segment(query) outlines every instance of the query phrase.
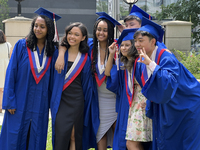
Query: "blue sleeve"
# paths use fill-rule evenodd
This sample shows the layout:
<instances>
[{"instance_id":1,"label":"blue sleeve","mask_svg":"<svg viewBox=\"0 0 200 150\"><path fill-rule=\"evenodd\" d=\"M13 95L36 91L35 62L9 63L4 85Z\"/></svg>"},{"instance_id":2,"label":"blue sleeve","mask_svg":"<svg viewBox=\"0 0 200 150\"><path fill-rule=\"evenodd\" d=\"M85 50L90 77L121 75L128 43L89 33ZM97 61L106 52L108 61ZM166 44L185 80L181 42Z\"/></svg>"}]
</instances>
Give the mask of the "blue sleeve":
<instances>
[{"instance_id":1,"label":"blue sleeve","mask_svg":"<svg viewBox=\"0 0 200 150\"><path fill-rule=\"evenodd\" d=\"M92 86L93 80L92 82L93 77L92 79L91 66L91 62L89 58L90 57L88 57L83 69L82 74L82 83L84 96L85 100L84 105L84 125L87 126L90 113L90 107L92 99L93 93L93 88L92 90L93 84Z\"/></svg>"},{"instance_id":2,"label":"blue sleeve","mask_svg":"<svg viewBox=\"0 0 200 150\"><path fill-rule=\"evenodd\" d=\"M51 101L52 90L53 92L54 80L54 72L56 71L55 68L55 63L57 59L58 55L58 49L56 49L52 57L50 69L51 71L50 72L50 76L49 91L49 98Z\"/></svg>"},{"instance_id":3,"label":"blue sleeve","mask_svg":"<svg viewBox=\"0 0 200 150\"><path fill-rule=\"evenodd\" d=\"M91 52L93 48L93 38L88 38L88 42L87 43L89 47L89 50L88 53L91 60Z\"/></svg>"},{"instance_id":4,"label":"blue sleeve","mask_svg":"<svg viewBox=\"0 0 200 150\"><path fill-rule=\"evenodd\" d=\"M177 88L179 84L179 77L180 73L179 64L178 60L172 55L170 53L164 52L161 57L161 60L159 65L157 65L153 73L153 74L147 82L142 89L142 92L145 97L149 100L154 102L160 104L166 103L173 98L176 92Z\"/></svg>"},{"instance_id":5,"label":"blue sleeve","mask_svg":"<svg viewBox=\"0 0 200 150\"><path fill-rule=\"evenodd\" d=\"M3 99L2 108L5 109L16 109L16 103L15 86L17 80L18 66L20 59L20 55L23 48L23 44L20 39L15 45L14 49L13 50L11 58L7 68L6 75L4 90Z\"/></svg>"},{"instance_id":6,"label":"blue sleeve","mask_svg":"<svg viewBox=\"0 0 200 150\"><path fill-rule=\"evenodd\" d=\"M117 66L115 65L114 64L110 72L110 76L107 77L107 89L115 93L115 94L119 94L121 81L121 76L122 70L117 70Z\"/></svg>"}]
</instances>

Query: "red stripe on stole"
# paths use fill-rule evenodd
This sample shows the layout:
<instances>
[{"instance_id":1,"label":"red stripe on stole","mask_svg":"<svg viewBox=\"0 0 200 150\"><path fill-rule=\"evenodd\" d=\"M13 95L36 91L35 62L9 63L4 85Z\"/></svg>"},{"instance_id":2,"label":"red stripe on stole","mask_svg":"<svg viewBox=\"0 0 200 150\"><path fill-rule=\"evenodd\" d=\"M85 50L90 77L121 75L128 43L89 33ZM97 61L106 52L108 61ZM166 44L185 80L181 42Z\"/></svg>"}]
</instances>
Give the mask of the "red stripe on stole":
<instances>
[{"instance_id":1,"label":"red stripe on stole","mask_svg":"<svg viewBox=\"0 0 200 150\"><path fill-rule=\"evenodd\" d=\"M64 91L73 81L78 75L80 73L84 66L87 60L88 53L86 53L83 61L79 68L72 78L63 86L63 90L61 91Z\"/></svg>"},{"instance_id":2,"label":"red stripe on stole","mask_svg":"<svg viewBox=\"0 0 200 150\"><path fill-rule=\"evenodd\" d=\"M127 84L128 82L126 74L126 72L124 69L125 75L125 80L126 88L126 92L128 99L129 104L130 108L132 103L133 102L134 92L134 81L136 66L137 62L139 58L138 56L135 60L134 66L134 70L132 71L134 71L133 76L133 80L132 78L133 85L132 83L133 87L133 90L131 99L128 93L128 85ZM126 83L126 81L127 81L127 82Z\"/></svg>"},{"instance_id":3,"label":"red stripe on stole","mask_svg":"<svg viewBox=\"0 0 200 150\"><path fill-rule=\"evenodd\" d=\"M145 83L143 72L142 73L141 80L144 87Z\"/></svg>"},{"instance_id":4,"label":"red stripe on stole","mask_svg":"<svg viewBox=\"0 0 200 150\"><path fill-rule=\"evenodd\" d=\"M95 78L98 86L100 87L106 78L105 74L104 76L100 81L97 74L98 73L93 73L95 74ZM91 51L91 63L93 59L93 48Z\"/></svg>"},{"instance_id":5,"label":"red stripe on stole","mask_svg":"<svg viewBox=\"0 0 200 150\"><path fill-rule=\"evenodd\" d=\"M46 68L45 69L41 75L40 74L39 78L37 78L34 68L32 59L31 52L30 48L27 47L28 54L31 68L31 71L36 82L36 84L38 84L46 72L50 64L52 57L49 57Z\"/></svg>"},{"instance_id":6,"label":"red stripe on stole","mask_svg":"<svg viewBox=\"0 0 200 150\"><path fill-rule=\"evenodd\" d=\"M106 78L105 74L104 76L100 81L96 72L95 74L95 78L98 85L100 87Z\"/></svg>"},{"instance_id":7,"label":"red stripe on stole","mask_svg":"<svg viewBox=\"0 0 200 150\"><path fill-rule=\"evenodd\" d=\"M162 49L159 54L158 56L157 65L159 65L160 60L161 56L165 50L166 49Z\"/></svg>"},{"instance_id":8,"label":"red stripe on stole","mask_svg":"<svg viewBox=\"0 0 200 150\"><path fill-rule=\"evenodd\" d=\"M161 56L165 50L166 49L161 49L161 51L159 53L157 60L157 65L159 65L160 60ZM144 87L145 83L143 72L142 73L141 80Z\"/></svg>"}]
</instances>

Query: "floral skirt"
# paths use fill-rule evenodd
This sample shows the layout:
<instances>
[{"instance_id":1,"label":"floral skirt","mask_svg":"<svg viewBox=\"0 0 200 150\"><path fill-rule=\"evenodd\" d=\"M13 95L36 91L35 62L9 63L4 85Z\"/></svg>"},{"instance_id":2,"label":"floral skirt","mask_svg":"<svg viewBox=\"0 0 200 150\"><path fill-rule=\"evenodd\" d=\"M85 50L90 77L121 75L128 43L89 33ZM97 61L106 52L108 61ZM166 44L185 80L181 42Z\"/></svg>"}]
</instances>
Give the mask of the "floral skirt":
<instances>
[{"instance_id":1,"label":"floral skirt","mask_svg":"<svg viewBox=\"0 0 200 150\"><path fill-rule=\"evenodd\" d=\"M141 88L140 85L136 85L134 91L134 96L133 101L130 108L129 109L128 123L127 127L126 136L126 140L137 141L145 142L152 141L152 120L145 115L145 110L142 110L141 103L146 102L146 100L145 96L143 96L141 92Z\"/></svg>"}]
</instances>

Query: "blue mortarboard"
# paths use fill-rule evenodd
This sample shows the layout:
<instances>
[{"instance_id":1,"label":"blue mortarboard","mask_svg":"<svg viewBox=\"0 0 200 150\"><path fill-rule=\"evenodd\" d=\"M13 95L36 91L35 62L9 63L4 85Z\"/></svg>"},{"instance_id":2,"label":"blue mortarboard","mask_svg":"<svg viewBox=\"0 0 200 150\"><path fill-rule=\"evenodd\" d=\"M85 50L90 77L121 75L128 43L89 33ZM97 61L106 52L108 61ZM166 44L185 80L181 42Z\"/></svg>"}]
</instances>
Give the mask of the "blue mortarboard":
<instances>
[{"instance_id":1,"label":"blue mortarboard","mask_svg":"<svg viewBox=\"0 0 200 150\"><path fill-rule=\"evenodd\" d=\"M53 16L54 13L47 10L41 7L34 12L35 13L37 13L39 15L44 15L48 17L53 20L54 19ZM62 17L56 14L55 15L55 21L59 20L59 19Z\"/></svg>"},{"instance_id":2,"label":"blue mortarboard","mask_svg":"<svg viewBox=\"0 0 200 150\"><path fill-rule=\"evenodd\" d=\"M150 19L151 21L152 19L152 17L147 13L137 6L135 5L134 4L129 15L137 16L138 17L142 20L142 17L145 17Z\"/></svg>"},{"instance_id":3,"label":"blue mortarboard","mask_svg":"<svg viewBox=\"0 0 200 150\"><path fill-rule=\"evenodd\" d=\"M133 28L129 29L124 29L121 34L117 42L119 45L123 42L121 41L125 41L134 39L134 37L133 37L135 32L139 29L137 28Z\"/></svg>"},{"instance_id":4,"label":"blue mortarboard","mask_svg":"<svg viewBox=\"0 0 200 150\"><path fill-rule=\"evenodd\" d=\"M162 38L163 38L164 31L161 25L159 25L152 21L147 19L148 18L143 17L142 20L142 27L137 30L140 31L146 31L153 35L157 41L162 42Z\"/></svg>"},{"instance_id":5,"label":"blue mortarboard","mask_svg":"<svg viewBox=\"0 0 200 150\"><path fill-rule=\"evenodd\" d=\"M117 25L121 25L118 21L113 18L106 13L104 12L97 12L96 14L100 16L97 20L101 18L104 18L108 20L112 23L115 25L113 26Z\"/></svg>"},{"instance_id":6,"label":"blue mortarboard","mask_svg":"<svg viewBox=\"0 0 200 150\"><path fill-rule=\"evenodd\" d=\"M44 15L53 20L54 22L55 32L53 41L55 42L59 42L59 38L56 25L56 21L60 19L62 17L58 15L45 9L41 7L37 9L34 13L37 13L39 15Z\"/></svg>"}]
</instances>

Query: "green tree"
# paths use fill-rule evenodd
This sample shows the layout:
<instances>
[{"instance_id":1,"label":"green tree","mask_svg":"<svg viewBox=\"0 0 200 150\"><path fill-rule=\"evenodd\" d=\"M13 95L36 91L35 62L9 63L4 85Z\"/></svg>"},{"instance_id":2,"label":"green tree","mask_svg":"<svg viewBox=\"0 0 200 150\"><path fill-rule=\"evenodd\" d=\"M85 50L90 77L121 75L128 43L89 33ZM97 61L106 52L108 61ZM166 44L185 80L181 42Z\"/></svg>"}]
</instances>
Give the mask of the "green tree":
<instances>
[{"instance_id":1,"label":"green tree","mask_svg":"<svg viewBox=\"0 0 200 150\"><path fill-rule=\"evenodd\" d=\"M147 12L149 9L147 5L144 5L140 7L141 9Z\"/></svg>"},{"instance_id":2,"label":"green tree","mask_svg":"<svg viewBox=\"0 0 200 150\"><path fill-rule=\"evenodd\" d=\"M3 25L2 21L8 18L9 18L9 13L8 2L7 4L8 0L0 0L0 29L3 29Z\"/></svg>"},{"instance_id":3,"label":"green tree","mask_svg":"<svg viewBox=\"0 0 200 150\"><path fill-rule=\"evenodd\" d=\"M129 15L129 11L124 9L124 7L122 6L120 6L120 14L122 18L123 18Z\"/></svg>"},{"instance_id":4,"label":"green tree","mask_svg":"<svg viewBox=\"0 0 200 150\"><path fill-rule=\"evenodd\" d=\"M97 1L96 4L97 2L96 6L97 12L104 12L108 13L108 3L105 1Z\"/></svg>"},{"instance_id":5,"label":"green tree","mask_svg":"<svg viewBox=\"0 0 200 150\"><path fill-rule=\"evenodd\" d=\"M170 18L172 18L175 20L190 21L193 23L192 28L193 29L198 26L200 25L200 17L197 15L200 15L200 1L198 0L179 0L175 3L173 3L167 6L166 7L162 5L161 8L162 11L160 12L157 11L155 14L155 17L159 20ZM193 40L194 38L195 42L198 42L199 44L200 40L200 29L196 30L196 32L193 32L192 34Z\"/></svg>"}]
</instances>

